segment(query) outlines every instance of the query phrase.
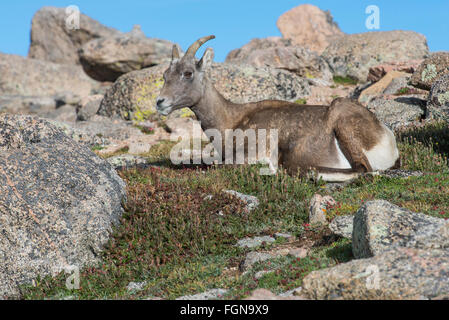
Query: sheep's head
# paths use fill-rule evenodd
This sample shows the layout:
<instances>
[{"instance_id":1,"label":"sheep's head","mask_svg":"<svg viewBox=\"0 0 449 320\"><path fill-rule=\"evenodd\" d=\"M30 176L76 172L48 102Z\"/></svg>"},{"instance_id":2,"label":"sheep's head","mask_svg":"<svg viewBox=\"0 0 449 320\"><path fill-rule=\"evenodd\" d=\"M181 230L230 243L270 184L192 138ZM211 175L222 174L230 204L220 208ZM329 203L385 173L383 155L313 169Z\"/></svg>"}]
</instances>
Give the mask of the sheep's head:
<instances>
[{"instance_id":1,"label":"sheep's head","mask_svg":"<svg viewBox=\"0 0 449 320\"><path fill-rule=\"evenodd\" d=\"M204 93L205 87L205 71L211 66L214 54L213 48L207 48L202 58L198 62L195 57L195 52L207 41L216 37L212 35L201 38L190 46L184 56L180 58L178 45L174 45L172 51L172 60L170 66L164 73L164 85L159 96L156 101L156 110L163 115L167 115L173 111L182 108L195 106L200 101Z\"/></svg>"}]
</instances>

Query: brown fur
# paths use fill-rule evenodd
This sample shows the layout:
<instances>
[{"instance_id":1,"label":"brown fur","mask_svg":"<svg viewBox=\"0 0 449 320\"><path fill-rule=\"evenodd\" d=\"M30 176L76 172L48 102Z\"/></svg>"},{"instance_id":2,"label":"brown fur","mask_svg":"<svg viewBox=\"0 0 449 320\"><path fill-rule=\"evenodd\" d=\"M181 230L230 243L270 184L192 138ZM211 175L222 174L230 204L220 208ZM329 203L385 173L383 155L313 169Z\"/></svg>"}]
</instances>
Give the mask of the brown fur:
<instances>
[{"instance_id":1,"label":"brown fur","mask_svg":"<svg viewBox=\"0 0 449 320\"><path fill-rule=\"evenodd\" d=\"M164 76L166 81L158 101L158 110L168 113L181 107L190 107L200 121L203 130L214 128L219 130L224 138L226 129L278 129L279 164L283 165L292 174L299 170L303 175L313 167L321 172L359 173L372 171L372 167L363 152L372 148L378 143L383 133L384 129L374 114L358 103L349 99L341 98L335 99L330 106L321 106L301 105L284 101L269 100L244 104L235 104L225 99L214 87L204 71L205 67L211 63L211 49L208 47L202 59L198 62L192 57L187 57L174 61ZM351 165L351 169L338 169L333 167L337 158L337 149L334 142L336 137L342 152ZM195 74L192 78L185 79L185 70L190 71L194 70Z\"/></svg>"}]
</instances>

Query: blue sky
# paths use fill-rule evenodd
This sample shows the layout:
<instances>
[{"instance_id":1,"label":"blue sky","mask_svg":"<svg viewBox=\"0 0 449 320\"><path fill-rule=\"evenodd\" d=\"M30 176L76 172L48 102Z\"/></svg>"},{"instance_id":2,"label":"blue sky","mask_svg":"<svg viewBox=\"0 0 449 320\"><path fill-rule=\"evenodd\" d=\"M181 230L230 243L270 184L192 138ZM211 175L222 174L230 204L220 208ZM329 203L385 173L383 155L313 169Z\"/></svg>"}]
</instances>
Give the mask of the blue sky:
<instances>
[{"instance_id":1,"label":"blue sky","mask_svg":"<svg viewBox=\"0 0 449 320\"><path fill-rule=\"evenodd\" d=\"M179 43L184 50L195 40L204 35L215 34L217 38L209 43L215 50L215 61L223 61L229 51L239 47L256 37L281 36L275 22L281 14L298 5L309 2L325 10L330 10L342 30L347 33L366 32L365 21L367 17L364 9L369 5L377 5L380 9L380 31L400 29L420 32L426 36L431 51L449 50L449 0L371 0L367 1L343 0L312 0L308 1L278 0L108 0L19 0L0 2L0 52L26 55L28 50L31 22L34 13L42 6L50 6L65 7L69 5L77 5L81 11L104 24L126 32L132 29L133 24L140 24L146 36L166 39Z\"/></svg>"}]
</instances>

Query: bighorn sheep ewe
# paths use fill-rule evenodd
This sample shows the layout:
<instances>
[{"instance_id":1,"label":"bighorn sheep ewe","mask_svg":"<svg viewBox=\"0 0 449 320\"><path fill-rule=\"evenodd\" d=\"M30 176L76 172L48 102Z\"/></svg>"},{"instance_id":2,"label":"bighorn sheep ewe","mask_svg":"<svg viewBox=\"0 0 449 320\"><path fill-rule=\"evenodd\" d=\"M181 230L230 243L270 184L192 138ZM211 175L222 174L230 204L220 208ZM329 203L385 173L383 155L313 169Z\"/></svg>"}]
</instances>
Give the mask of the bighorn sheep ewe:
<instances>
[{"instance_id":1,"label":"bighorn sheep ewe","mask_svg":"<svg viewBox=\"0 0 449 320\"><path fill-rule=\"evenodd\" d=\"M318 176L327 181L342 181L351 179L362 173L399 167L399 154L393 133L368 110L351 99L337 98L329 106L301 105L285 101L268 100L243 104L236 104L226 100L215 88L208 78L206 71L211 66L214 54L212 48L207 48L203 56L198 62L195 58L195 53L207 41L216 37L208 36L198 40L189 47L182 59L177 45L173 45L171 65L164 73L165 83L157 100L156 110L164 116L177 109L188 107L196 114L203 130L215 128L225 136L225 129L278 129L278 163L284 166L291 175L299 171L302 174L308 173L310 169L314 169Z\"/></svg>"}]
</instances>

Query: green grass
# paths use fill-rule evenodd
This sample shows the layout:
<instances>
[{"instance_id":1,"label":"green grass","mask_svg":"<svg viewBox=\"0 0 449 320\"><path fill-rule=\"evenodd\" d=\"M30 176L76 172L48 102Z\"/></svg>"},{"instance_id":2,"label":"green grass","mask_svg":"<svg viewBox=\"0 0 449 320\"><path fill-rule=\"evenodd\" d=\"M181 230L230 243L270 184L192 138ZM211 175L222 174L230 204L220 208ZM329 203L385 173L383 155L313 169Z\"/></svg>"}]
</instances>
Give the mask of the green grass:
<instances>
[{"instance_id":1,"label":"green grass","mask_svg":"<svg viewBox=\"0 0 449 320\"><path fill-rule=\"evenodd\" d=\"M357 79L353 78L349 76L334 76L333 79L334 83L340 85L357 85L358 82Z\"/></svg>"},{"instance_id":2,"label":"green grass","mask_svg":"<svg viewBox=\"0 0 449 320\"><path fill-rule=\"evenodd\" d=\"M120 173L128 186L128 198L120 225L116 227L103 253L101 265L81 269L81 289L70 291L65 288L66 274L36 280L36 286L22 286L23 299L59 298L72 295L74 299L139 299L151 296L173 299L182 295L199 293L212 288L229 288L226 299L243 298L256 288L266 288L278 293L300 286L304 277L311 271L335 265L352 259L350 240L328 236L328 231L319 228L311 229L308 225L308 203L314 193L328 193L321 182L317 183L289 175L282 171L273 176L260 176L257 166L174 166L169 163L168 154L174 143L164 142L151 149L148 159L163 166L124 171ZM398 133L403 169L425 171L425 176L407 178L361 177L341 190L331 193L338 203L326 211L329 220L338 215L352 214L367 200L384 199L408 209L443 218L449 218L449 172L447 158L449 151L449 132L447 124L434 123ZM287 256L256 264L246 275L238 272L236 268L250 250L235 247L236 240L257 235L271 235L277 232L286 232L301 238L313 239L316 243L309 256L303 259ZM250 213L246 212L244 204L221 190L230 189L259 197L260 206ZM130 293L125 289L130 281L147 281L147 286L140 292ZM301 243L288 244L282 239L260 249L268 250L289 245L301 246ZM260 270L273 271L256 280L254 274ZM211 194L213 199L204 199Z\"/></svg>"},{"instance_id":3,"label":"green grass","mask_svg":"<svg viewBox=\"0 0 449 320\"><path fill-rule=\"evenodd\" d=\"M303 105L307 104L307 100L304 98L302 98L297 100L296 99L295 103L300 104L305 104Z\"/></svg>"}]
</instances>

